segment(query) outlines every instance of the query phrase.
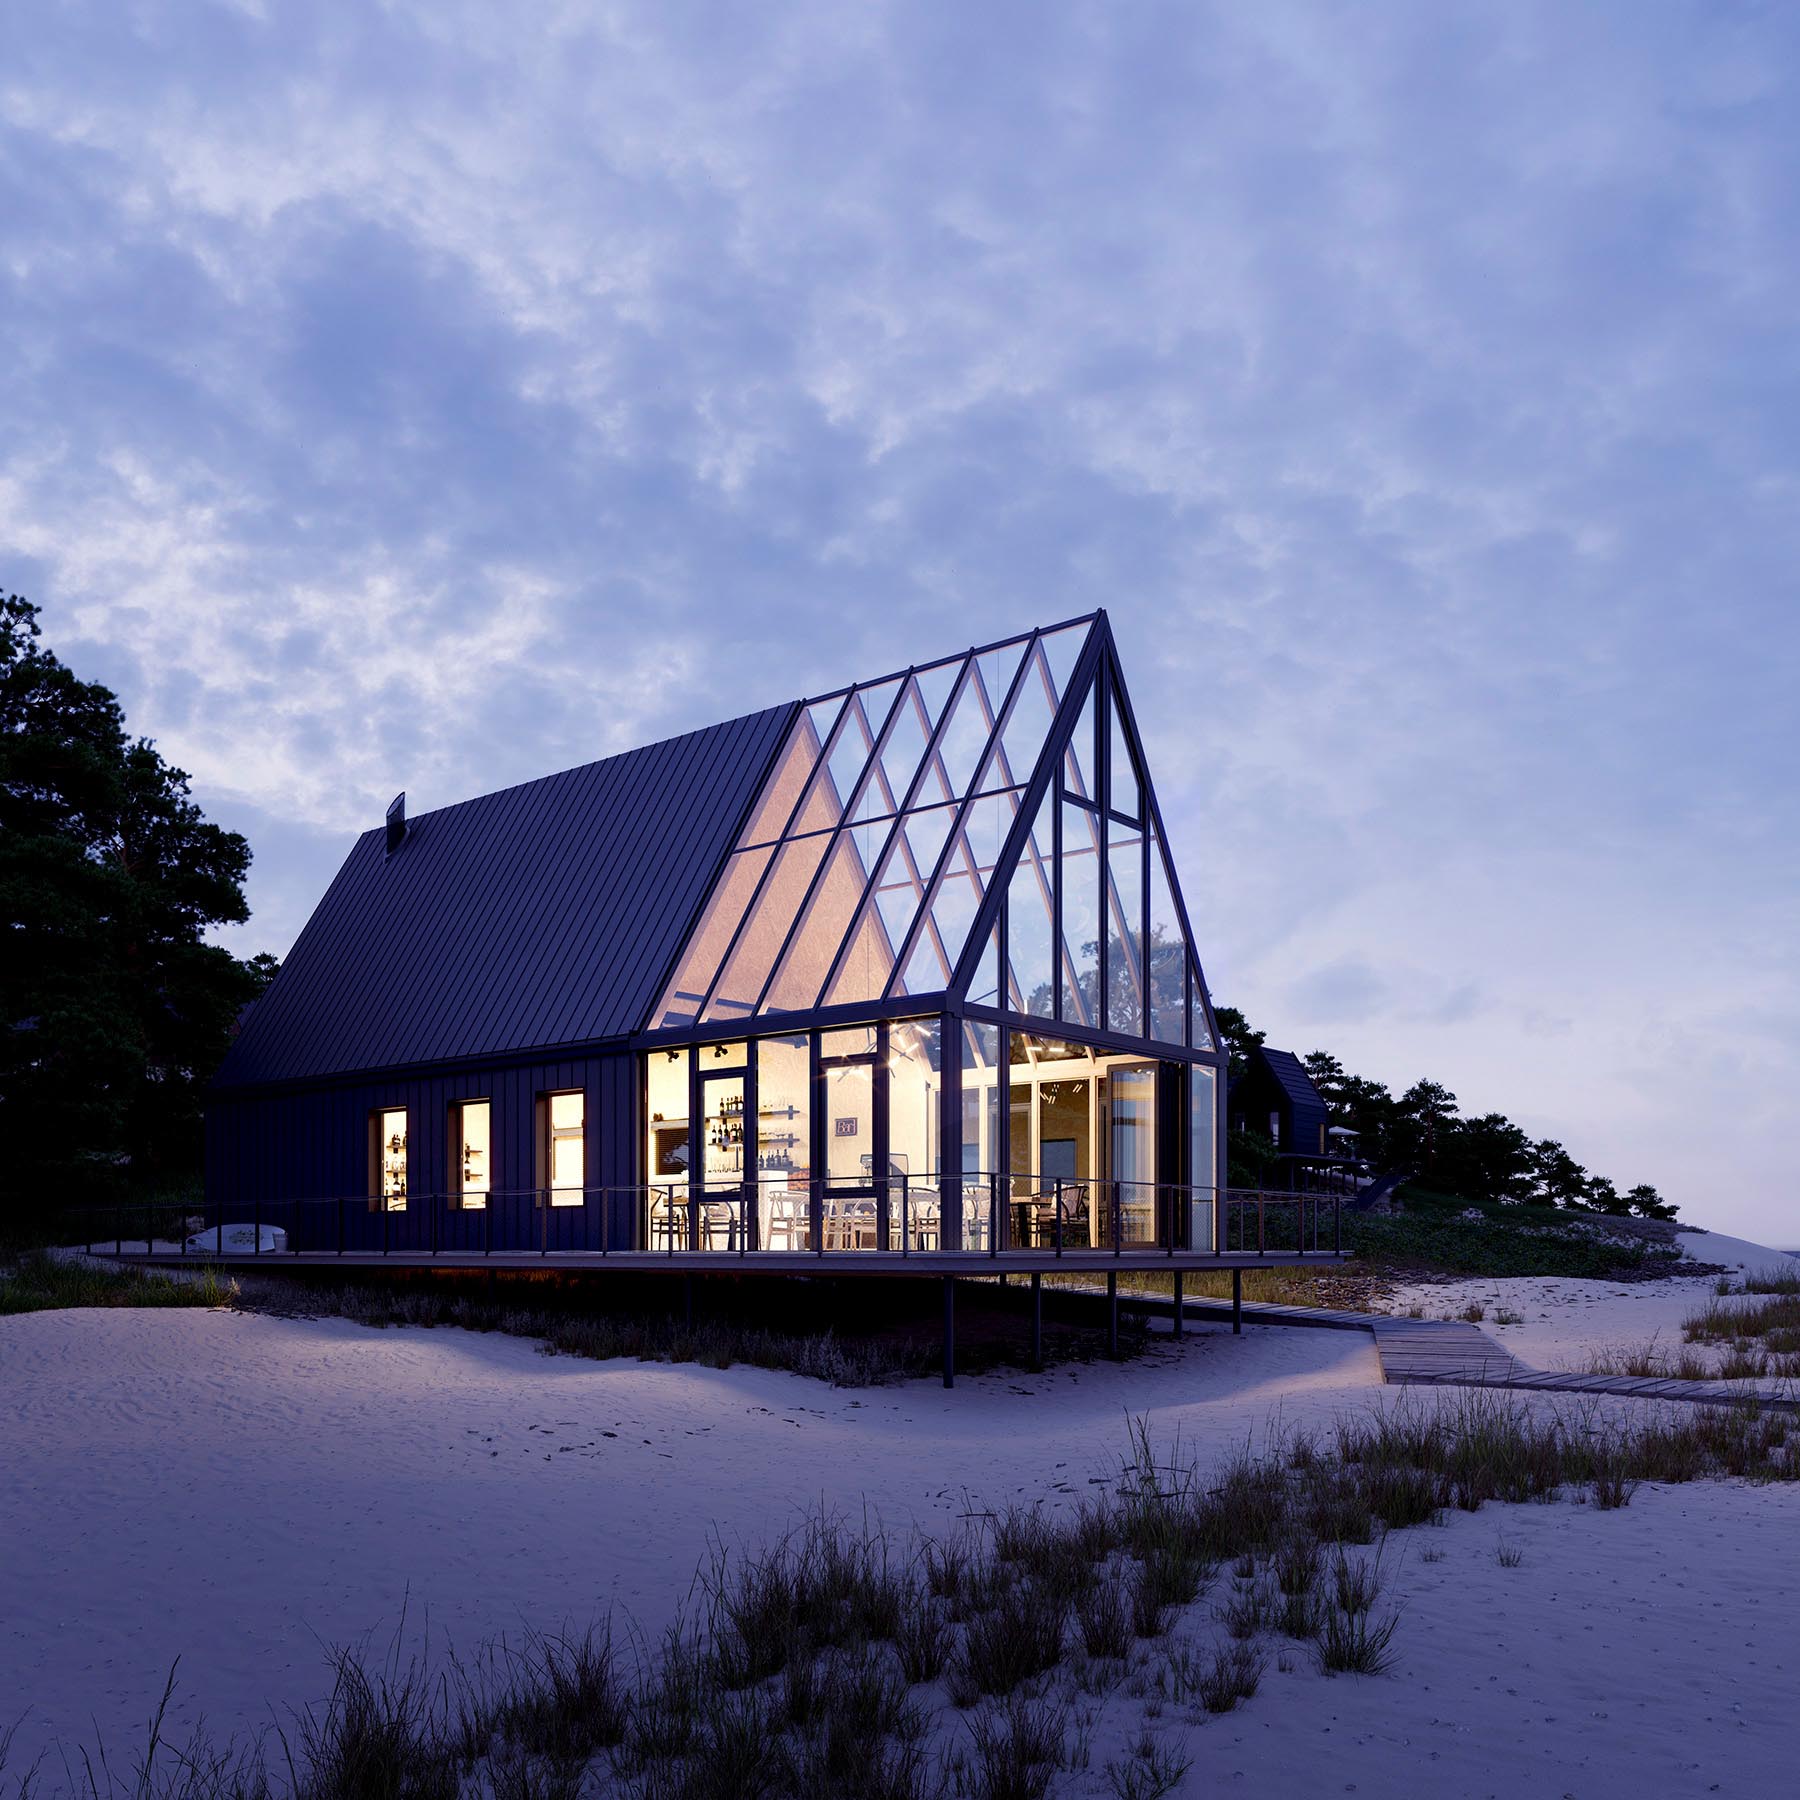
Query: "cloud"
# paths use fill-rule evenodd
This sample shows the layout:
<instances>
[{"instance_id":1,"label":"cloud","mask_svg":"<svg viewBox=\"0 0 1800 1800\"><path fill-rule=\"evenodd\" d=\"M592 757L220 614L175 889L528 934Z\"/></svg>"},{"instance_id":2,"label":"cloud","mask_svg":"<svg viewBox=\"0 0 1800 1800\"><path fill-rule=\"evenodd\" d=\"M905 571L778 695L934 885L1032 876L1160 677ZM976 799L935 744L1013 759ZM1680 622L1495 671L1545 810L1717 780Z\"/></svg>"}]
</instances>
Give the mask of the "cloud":
<instances>
[{"instance_id":1,"label":"cloud","mask_svg":"<svg viewBox=\"0 0 1800 1800\"><path fill-rule=\"evenodd\" d=\"M56 647L119 691L217 812L254 828L253 942L282 947L346 843L401 785L424 807L1102 603L1112 611L1214 986L1301 1049L1320 1041L1400 1085L1424 1072L1566 1138L1587 1160L1779 1236L1785 1132L1715 1129L1711 1115L1774 1120L1800 1069L1792 1037L1743 1032L1746 1009L1793 1013L1800 801L1793 780L1800 421L1791 321L1800 154L1795 30L1778 9L1325 7L551 6L520 23L483 5L69 8L0 24L1 577L40 600Z\"/></svg>"}]
</instances>

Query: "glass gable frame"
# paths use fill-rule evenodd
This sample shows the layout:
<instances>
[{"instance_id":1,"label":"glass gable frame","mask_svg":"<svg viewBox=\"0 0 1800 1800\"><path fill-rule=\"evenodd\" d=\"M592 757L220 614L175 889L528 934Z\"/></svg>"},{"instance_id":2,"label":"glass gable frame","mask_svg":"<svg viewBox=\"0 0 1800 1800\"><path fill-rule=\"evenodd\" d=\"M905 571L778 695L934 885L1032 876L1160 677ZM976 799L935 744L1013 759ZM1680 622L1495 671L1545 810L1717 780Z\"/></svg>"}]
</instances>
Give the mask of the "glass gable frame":
<instances>
[{"instance_id":1,"label":"glass gable frame","mask_svg":"<svg viewBox=\"0 0 1800 1800\"><path fill-rule=\"evenodd\" d=\"M803 703L647 1027L709 1026L953 992L962 968L968 1003L1147 1043L1215 1050L1199 968L1185 925L1148 775L1103 618L1095 616ZM1071 681L1096 633L1103 639L1083 695L1071 698ZM1029 830L1020 818L1037 786ZM1053 743L1059 711L1068 723Z\"/></svg>"},{"instance_id":2,"label":"glass gable frame","mask_svg":"<svg viewBox=\"0 0 1800 1800\"><path fill-rule=\"evenodd\" d=\"M652 1029L718 1023L947 990L1094 622L1084 619L804 704L649 1023Z\"/></svg>"}]
</instances>

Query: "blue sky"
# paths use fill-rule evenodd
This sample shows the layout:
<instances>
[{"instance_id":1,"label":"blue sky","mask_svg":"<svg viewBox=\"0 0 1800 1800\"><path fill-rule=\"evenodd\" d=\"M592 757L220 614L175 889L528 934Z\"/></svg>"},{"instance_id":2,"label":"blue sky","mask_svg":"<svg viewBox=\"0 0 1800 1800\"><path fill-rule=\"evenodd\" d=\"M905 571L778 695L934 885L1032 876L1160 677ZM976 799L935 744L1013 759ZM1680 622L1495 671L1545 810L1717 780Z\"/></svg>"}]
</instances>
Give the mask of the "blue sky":
<instances>
[{"instance_id":1,"label":"blue sky","mask_svg":"<svg viewBox=\"0 0 1800 1800\"><path fill-rule=\"evenodd\" d=\"M1799 1084L1800 689L1800 15L1787 5L811 5L113 4L11 7L0 24L0 582L41 602L53 645L103 680L258 854L243 948L285 949L351 839L403 785L415 810L1101 604L1114 618L1213 990L1298 1051L1321 1046L1398 1087L1424 1073L1568 1146L1622 1186L1650 1179L1700 1221L1800 1244L1793 1169Z\"/></svg>"}]
</instances>

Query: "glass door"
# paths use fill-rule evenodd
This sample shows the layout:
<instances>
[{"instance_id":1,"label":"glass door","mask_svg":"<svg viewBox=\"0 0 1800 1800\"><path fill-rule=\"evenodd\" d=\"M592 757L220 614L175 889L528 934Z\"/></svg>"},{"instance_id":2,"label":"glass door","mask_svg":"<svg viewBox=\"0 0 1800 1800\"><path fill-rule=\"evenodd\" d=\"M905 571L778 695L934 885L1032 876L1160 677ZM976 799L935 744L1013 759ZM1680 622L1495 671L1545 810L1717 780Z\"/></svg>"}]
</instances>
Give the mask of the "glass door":
<instances>
[{"instance_id":1,"label":"glass door","mask_svg":"<svg viewBox=\"0 0 1800 1800\"><path fill-rule=\"evenodd\" d=\"M1112 1190L1107 1199L1118 1206L1121 1241L1125 1246L1155 1244L1158 1236L1158 1195L1156 1186L1157 1064L1114 1064L1107 1073L1107 1174Z\"/></svg>"},{"instance_id":2,"label":"glass door","mask_svg":"<svg viewBox=\"0 0 1800 1800\"><path fill-rule=\"evenodd\" d=\"M694 1203L696 1248L736 1251L744 1224L742 1199L748 1130L745 1074L701 1075L699 1128L701 1171Z\"/></svg>"},{"instance_id":3,"label":"glass door","mask_svg":"<svg viewBox=\"0 0 1800 1800\"><path fill-rule=\"evenodd\" d=\"M824 1094L824 1175L821 1223L826 1251L876 1249L881 1241L881 1197L877 1176L876 1059L872 1056L821 1059Z\"/></svg>"}]
</instances>

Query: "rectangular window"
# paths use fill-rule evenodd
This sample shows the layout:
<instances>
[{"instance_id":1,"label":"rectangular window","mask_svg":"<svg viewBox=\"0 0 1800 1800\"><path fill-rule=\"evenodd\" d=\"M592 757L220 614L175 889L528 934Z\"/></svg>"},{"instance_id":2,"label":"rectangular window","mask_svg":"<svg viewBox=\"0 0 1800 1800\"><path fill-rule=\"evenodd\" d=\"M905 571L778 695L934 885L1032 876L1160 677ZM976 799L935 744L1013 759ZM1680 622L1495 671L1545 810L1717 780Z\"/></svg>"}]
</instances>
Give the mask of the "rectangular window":
<instances>
[{"instance_id":1,"label":"rectangular window","mask_svg":"<svg viewBox=\"0 0 1800 1800\"><path fill-rule=\"evenodd\" d=\"M404 1107L378 1109L371 1117L371 1198L379 1209L398 1212L406 1210L407 1186L407 1111Z\"/></svg>"},{"instance_id":2,"label":"rectangular window","mask_svg":"<svg viewBox=\"0 0 1800 1800\"><path fill-rule=\"evenodd\" d=\"M579 1090L547 1094L545 1112L547 1136L545 1162L550 1204L554 1206L580 1206L584 1201L585 1174L585 1095Z\"/></svg>"},{"instance_id":3,"label":"rectangular window","mask_svg":"<svg viewBox=\"0 0 1800 1800\"><path fill-rule=\"evenodd\" d=\"M477 1099L453 1103L450 1109L450 1149L449 1164L454 1205L465 1210L483 1210L487 1204L491 1178L491 1110L489 1100Z\"/></svg>"},{"instance_id":4,"label":"rectangular window","mask_svg":"<svg viewBox=\"0 0 1800 1800\"><path fill-rule=\"evenodd\" d=\"M1189 1208L1187 1246L1195 1250L1213 1249L1217 1175L1216 1078L1213 1070L1200 1064L1190 1067L1189 1173Z\"/></svg>"}]
</instances>

